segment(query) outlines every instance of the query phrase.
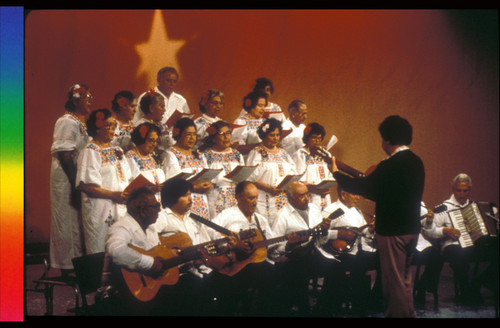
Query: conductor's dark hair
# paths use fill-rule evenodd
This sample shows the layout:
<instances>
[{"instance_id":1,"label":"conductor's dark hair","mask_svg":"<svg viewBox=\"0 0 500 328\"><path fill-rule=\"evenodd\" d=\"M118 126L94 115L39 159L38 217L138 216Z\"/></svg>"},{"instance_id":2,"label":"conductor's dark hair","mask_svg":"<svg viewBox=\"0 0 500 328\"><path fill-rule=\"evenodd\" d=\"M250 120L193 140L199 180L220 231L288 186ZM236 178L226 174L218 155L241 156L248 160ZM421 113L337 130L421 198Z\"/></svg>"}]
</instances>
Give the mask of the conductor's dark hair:
<instances>
[{"instance_id":1,"label":"conductor's dark hair","mask_svg":"<svg viewBox=\"0 0 500 328\"><path fill-rule=\"evenodd\" d=\"M405 119L397 115L393 115L384 119L384 121L380 124L379 129L382 138L387 141L392 145L410 145L412 141L412 127L409 122Z\"/></svg>"}]
</instances>

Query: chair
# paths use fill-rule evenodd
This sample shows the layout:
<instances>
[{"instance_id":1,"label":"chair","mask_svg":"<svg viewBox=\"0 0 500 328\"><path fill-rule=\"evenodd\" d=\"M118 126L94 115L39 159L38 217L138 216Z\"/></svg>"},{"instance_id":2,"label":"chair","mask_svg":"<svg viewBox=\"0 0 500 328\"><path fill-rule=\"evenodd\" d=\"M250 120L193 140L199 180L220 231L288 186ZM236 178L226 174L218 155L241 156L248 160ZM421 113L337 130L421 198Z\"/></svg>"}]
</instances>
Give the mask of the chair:
<instances>
[{"instance_id":1,"label":"chair","mask_svg":"<svg viewBox=\"0 0 500 328\"><path fill-rule=\"evenodd\" d=\"M101 285L101 278L103 270L105 255L103 251L99 253L91 254L75 258L72 260L76 277L76 283L82 299L82 308L76 308L76 313L80 315L88 314L91 309L88 302L87 297L90 294L96 292Z\"/></svg>"},{"instance_id":2,"label":"chair","mask_svg":"<svg viewBox=\"0 0 500 328\"><path fill-rule=\"evenodd\" d=\"M33 280L35 287L25 291L30 292L36 292L43 293L46 301L46 310L45 315L53 315L54 287L58 286L61 287L68 287L72 288L75 294L75 304L77 308L79 305L80 294L77 287L75 277L71 276L53 276L52 274L50 265L48 259L49 254L48 249L48 245L40 245L26 245L25 252L25 265L30 265L43 264L43 272L40 278Z\"/></svg>"}]
</instances>

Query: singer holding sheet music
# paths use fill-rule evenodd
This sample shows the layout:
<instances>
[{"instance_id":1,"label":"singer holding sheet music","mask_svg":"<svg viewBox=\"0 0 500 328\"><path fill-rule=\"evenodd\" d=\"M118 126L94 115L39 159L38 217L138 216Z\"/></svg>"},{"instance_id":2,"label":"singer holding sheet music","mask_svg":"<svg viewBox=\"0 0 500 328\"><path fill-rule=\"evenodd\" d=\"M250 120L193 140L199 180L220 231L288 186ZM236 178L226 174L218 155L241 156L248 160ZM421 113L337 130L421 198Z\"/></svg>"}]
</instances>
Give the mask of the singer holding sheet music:
<instances>
[{"instance_id":1,"label":"singer holding sheet music","mask_svg":"<svg viewBox=\"0 0 500 328\"><path fill-rule=\"evenodd\" d=\"M330 188L322 189L315 188L314 186L326 180L334 181L335 180L329 168L328 164L323 157L316 154L313 150L315 148L321 147L326 132L323 126L314 122L307 125L304 130L304 134L302 139L305 145L293 154L291 158L295 161L297 172L305 172L305 173L301 180L307 185L311 195L310 201L320 208L322 210L331 203ZM332 156L328 153L330 157Z\"/></svg>"},{"instance_id":2,"label":"singer holding sheet music","mask_svg":"<svg viewBox=\"0 0 500 328\"><path fill-rule=\"evenodd\" d=\"M388 116L380 125L379 129L382 139L382 148L389 157L379 163L374 171L366 177L350 177L341 173L333 160L332 170L335 179L346 191L360 195L376 202L375 217L376 242L379 253L383 293L386 303L385 317L415 317L412 296L412 275L410 269L418 238L421 227L420 220L420 207L424 187L425 173L423 163L419 157L410 150L408 146L412 141L412 127L407 120L399 116Z\"/></svg>"},{"instance_id":3,"label":"singer holding sheet music","mask_svg":"<svg viewBox=\"0 0 500 328\"><path fill-rule=\"evenodd\" d=\"M174 126L172 133L176 143L167 150L165 158L164 170L167 180L182 172L197 173L208 167L205 156L195 148L197 138L196 125L192 119L185 117L178 120ZM212 187L212 182L201 182L199 183L193 183L193 191L192 196L193 200L192 211L196 214L206 219L210 219L207 194Z\"/></svg>"},{"instance_id":4,"label":"singer holding sheet music","mask_svg":"<svg viewBox=\"0 0 500 328\"><path fill-rule=\"evenodd\" d=\"M208 135L206 146L210 148L203 152L209 168L220 169L224 169L213 181L213 187L208 194L210 217L213 218L223 210L236 205L235 190L236 184L231 180L224 177L239 165L245 165L243 155L237 150L231 147L232 139L231 132L232 134L231 125L227 122L221 120L209 125L205 131Z\"/></svg>"},{"instance_id":5,"label":"singer holding sheet music","mask_svg":"<svg viewBox=\"0 0 500 328\"><path fill-rule=\"evenodd\" d=\"M279 146L281 138L282 128L281 122L275 119L271 118L263 123L257 131L263 142L249 152L247 161L247 165L259 165L249 178L250 181L253 181L259 190L257 212L267 218L271 227L276 219L277 212L287 203L287 197L282 187L279 187L280 182L288 175L297 175L296 166L290 156L284 149Z\"/></svg>"},{"instance_id":6,"label":"singer holding sheet music","mask_svg":"<svg viewBox=\"0 0 500 328\"><path fill-rule=\"evenodd\" d=\"M152 183L157 186L155 189L158 201L161 201L161 196L160 192L165 179L165 173L153 155L161 135L161 131L159 127L152 123L145 122L134 129L131 135L132 142L135 146L125 154L125 156L128 162L133 179L134 179L141 174Z\"/></svg>"}]
</instances>

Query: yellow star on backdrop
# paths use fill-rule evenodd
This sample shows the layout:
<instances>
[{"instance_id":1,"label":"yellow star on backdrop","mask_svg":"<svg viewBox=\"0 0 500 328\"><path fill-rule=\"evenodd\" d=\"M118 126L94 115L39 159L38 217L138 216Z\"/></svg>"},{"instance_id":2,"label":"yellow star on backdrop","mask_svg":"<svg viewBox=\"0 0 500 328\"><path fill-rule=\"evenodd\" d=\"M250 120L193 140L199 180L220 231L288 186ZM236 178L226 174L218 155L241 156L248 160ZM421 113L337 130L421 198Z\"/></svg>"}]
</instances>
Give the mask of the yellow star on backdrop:
<instances>
[{"instance_id":1,"label":"yellow star on backdrop","mask_svg":"<svg viewBox=\"0 0 500 328\"><path fill-rule=\"evenodd\" d=\"M180 76L182 76L177 60L177 53L185 43L185 40L172 40L168 37L161 10L155 10L150 36L148 42L136 45L135 48L141 59L141 63L137 71L137 76L146 75L147 77L148 84L152 86L156 85L156 77L159 69L165 66L172 66L178 70Z\"/></svg>"}]
</instances>

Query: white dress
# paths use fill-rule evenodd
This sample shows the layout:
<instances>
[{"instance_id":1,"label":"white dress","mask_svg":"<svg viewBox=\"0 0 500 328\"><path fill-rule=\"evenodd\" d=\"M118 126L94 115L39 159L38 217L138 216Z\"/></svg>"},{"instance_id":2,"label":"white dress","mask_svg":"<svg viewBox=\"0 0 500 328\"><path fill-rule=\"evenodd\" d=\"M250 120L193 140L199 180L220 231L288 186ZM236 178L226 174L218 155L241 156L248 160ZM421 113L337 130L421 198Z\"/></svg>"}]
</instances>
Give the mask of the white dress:
<instances>
[{"instance_id":1,"label":"white dress","mask_svg":"<svg viewBox=\"0 0 500 328\"><path fill-rule=\"evenodd\" d=\"M238 142L241 145L247 145L251 144L260 143L261 141L257 133L257 130L259 127L265 120L264 118L257 119L253 119L249 118L245 115L242 115L232 123L242 127L237 127L233 128L232 137L233 140Z\"/></svg>"},{"instance_id":2,"label":"white dress","mask_svg":"<svg viewBox=\"0 0 500 328\"><path fill-rule=\"evenodd\" d=\"M81 152L78 161L78 166L76 182L77 187L80 183L93 184L105 189L113 191L123 191L127 186L131 180L131 175L129 166L120 147L113 146L106 148L101 148L91 141ZM88 254L104 252L106 235L110 226L126 213L126 205L116 203L109 199L91 197L82 191L82 216L86 250Z\"/></svg>"},{"instance_id":3,"label":"white dress","mask_svg":"<svg viewBox=\"0 0 500 328\"><path fill-rule=\"evenodd\" d=\"M194 122L196 126L197 138L197 142L196 146L197 148L202 144L204 140L208 135L206 131L207 128L212 124L222 119L218 117L213 118L205 114L201 114L203 115L199 117L194 120Z\"/></svg>"},{"instance_id":4,"label":"white dress","mask_svg":"<svg viewBox=\"0 0 500 328\"><path fill-rule=\"evenodd\" d=\"M131 134L134 128L134 126L131 121L130 124L124 124L120 122L117 119L117 125L114 138L112 142L112 145L117 146L121 148L126 152L133 147L133 144L131 140Z\"/></svg>"},{"instance_id":5,"label":"white dress","mask_svg":"<svg viewBox=\"0 0 500 328\"><path fill-rule=\"evenodd\" d=\"M189 173L198 173L205 168L208 168L204 155L196 151L195 154L185 155L172 146L166 152L165 162L163 167L165 174L167 180L177 175L182 172ZM210 219L207 194L191 193L192 199L192 204L191 211L196 214L206 219Z\"/></svg>"},{"instance_id":6,"label":"white dress","mask_svg":"<svg viewBox=\"0 0 500 328\"><path fill-rule=\"evenodd\" d=\"M297 128L290 120L291 119L286 119L283 123L282 127L284 131L287 130L293 131L285 137L282 141L282 146L291 156L297 151L304 146L303 140L303 136L304 130L306 126L304 124L300 124Z\"/></svg>"},{"instance_id":7,"label":"white dress","mask_svg":"<svg viewBox=\"0 0 500 328\"><path fill-rule=\"evenodd\" d=\"M251 150L248 156L247 165L258 165L256 169L248 179L250 181L259 181L275 187L288 175L297 174L295 163L284 149L280 148L278 152L274 153L267 153L262 146L260 145ZM284 192L278 195L274 196L264 191L259 189L258 202L256 211L268 219L271 227L276 217L277 212L287 203L287 197Z\"/></svg>"},{"instance_id":8,"label":"white dress","mask_svg":"<svg viewBox=\"0 0 500 328\"><path fill-rule=\"evenodd\" d=\"M232 147L227 151L221 152L217 152L211 149L207 150L204 154L209 168L220 169L224 170L212 181L213 185L213 189L210 190L208 194L208 198L210 217L213 218L223 210L230 207L234 206L238 203L235 198L235 190L236 184L232 181L224 177L226 175L239 165L245 165L243 155Z\"/></svg>"},{"instance_id":9,"label":"white dress","mask_svg":"<svg viewBox=\"0 0 500 328\"><path fill-rule=\"evenodd\" d=\"M291 156L296 166L297 171L301 173L305 171L305 173L301 179L305 183L315 185L326 180L335 180L325 161L321 158L316 156L312 156L306 148L301 148ZM331 203L331 198L330 193L323 197L323 195L311 193L310 201L323 210L328 205Z\"/></svg>"},{"instance_id":10,"label":"white dress","mask_svg":"<svg viewBox=\"0 0 500 328\"><path fill-rule=\"evenodd\" d=\"M51 212L50 235L50 265L55 268L64 269L73 269L72 258L83 255L81 224L79 217L79 212L70 204L71 186L66 174L65 174L58 158L57 153L63 151L75 151L73 156L75 167L79 151L87 144L90 138L87 134L86 125L79 121L71 114L67 113L58 119L55 125L53 136L53 143L51 147L52 158L50 176L50 200Z\"/></svg>"},{"instance_id":11,"label":"white dress","mask_svg":"<svg viewBox=\"0 0 500 328\"><path fill-rule=\"evenodd\" d=\"M163 170L160 166L151 155L144 157L139 156L134 150L129 150L125 155L130 169L131 175L132 180L141 174L153 184L162 184L165 180L165 175ZM157 193L156 197L159 202L161 202L161 193Z\"/></svg>"}]
</instances>

